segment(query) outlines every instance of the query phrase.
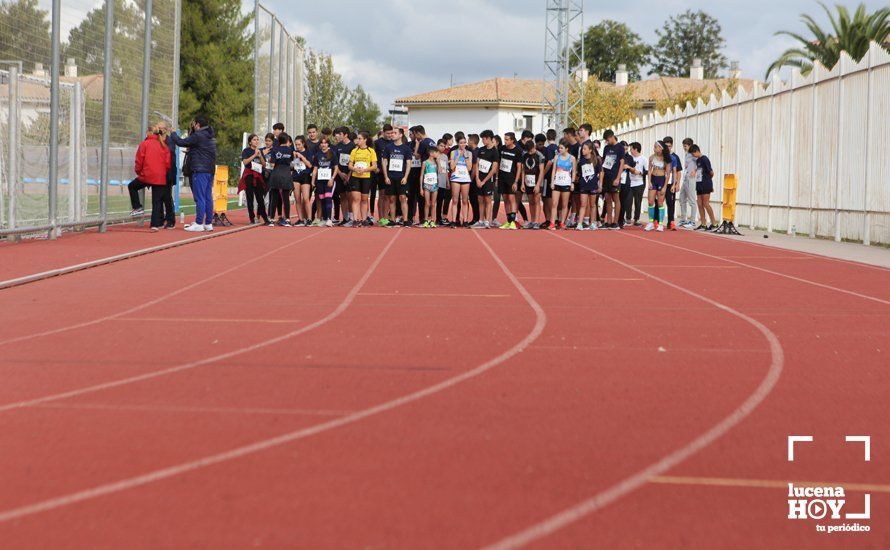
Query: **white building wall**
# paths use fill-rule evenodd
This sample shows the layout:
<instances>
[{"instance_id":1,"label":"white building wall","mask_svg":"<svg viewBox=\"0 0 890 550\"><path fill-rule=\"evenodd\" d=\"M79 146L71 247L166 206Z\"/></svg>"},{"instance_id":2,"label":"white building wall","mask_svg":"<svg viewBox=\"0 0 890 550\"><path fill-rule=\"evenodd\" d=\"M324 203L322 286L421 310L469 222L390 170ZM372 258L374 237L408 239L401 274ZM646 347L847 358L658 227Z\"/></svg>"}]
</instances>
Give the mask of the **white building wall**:
<instances>
[{"instance_id":1,"label":"white building wall","mask_svg":"<svg viewBox=\"0 0 890 550\"><path fill-rule=\"evenodd\" d=\"M736 225L843 240L890 245L890 156L886 152L890 144L890 91L890 54L874 42L867 55L857 64L843 51L838 64L830 69L818 64L806 77L794 70L790 82L773 81L766 90L758 86L749 94L742 88L732 97L725 93L721 97L669 110L665 116L656 113L618 125L614 130L621 140L639 141L648 153L655 139L671 134L676 140L691 136L711 160L715 173L713 202L718 208L722 204L724 175L733 174L738 177Z\"/></svg>"},{"instance_id":2,"label":"white building wall","mask_svg":"<svg viewBox=\"0 0 890 550\"><path fill-rule=\"evenodd\" d=\"M488 128L499 135L512 131L518 134L521 130L516 130L514 123L515 119L521 119L525 116L532 116L532 131L536 133L542 132L542 118L540 109L527 108L461 107L445 107L413 106L408 108L408 126L424 125L428 136L434 139L438 139L447 132L453 134L458 131L462 131L466 134L479 133Z\"/></svg>"}]
</instances>

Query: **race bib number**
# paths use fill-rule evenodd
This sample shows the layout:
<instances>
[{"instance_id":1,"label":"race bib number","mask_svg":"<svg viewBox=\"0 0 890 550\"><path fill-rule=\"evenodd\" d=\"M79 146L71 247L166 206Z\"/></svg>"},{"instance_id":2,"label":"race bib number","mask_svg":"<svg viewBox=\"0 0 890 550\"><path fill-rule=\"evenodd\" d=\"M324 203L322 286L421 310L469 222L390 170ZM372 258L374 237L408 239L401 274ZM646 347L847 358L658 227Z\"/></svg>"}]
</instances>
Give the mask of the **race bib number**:
<instances>
[{"instance_id":1,"label":"race bib number","mask_svg":"<svg viewBox=\"0 0 890 550\"><path fill-rule=\"evenodd\" d=\"M414 157L411 161L411 165L410 163L411 168L420 168L422 163L420 159Z\"/></svg>"},{"instance_id":2,"label":"race bib number","mask_svg":"<svg viewBox=\"0 0 890 550\"><path fill-rule=\"evenodd\" d=\"M532 188L536 186L537 179L535 175L526 175L525 178L525 183L526 187Z\"/></svg>"},{"instance_id":3,"label":"race bib number","mask_svg":"<svg viewBox=\"0 0 890 550\"><path fill-rule=\"evenodd\" d=\"M589 164L586 164L581 167L582 172L582 176L586 179L592 177L594 174L594 170L595 172L593 165Z\"/></svg>"},{"instance_id":4,"label":"race bib number","mask_svg":"<svg viewBox=\"0 0 890 550\"><path fill-rule=\"evenodd\" d=\"M457 165L455 172L455 177L462 179L469 179L469 173L468 169L466 165Z\"/></svg>"},{"instance_id":5,"label":"race bib number","mask_svg":"<svg viewBox=\"0 0 890 550\"><path fill-rule=\"evenodd\" d=\"M697 170L696 172L695 181L698 182L702 182L703 180L702 172L701 170Z\"/></svg>"},{"instance_id":6,"label":"race bib number","mask_svg":"<svg viewBox=\"0 0 890 550\"><path fill-rule=\"evenodd\" d=\"M505 172L512 172L513 162L513 160L507 159L502 159L501 162L500 167L500 171Z\"/></svg>"},{"instance_id":7,"label":"race bib number","mask_svg":"<svg viewBox=\"0 0 890 550\"><path fill-rule=\"evenodd\" d=\"M616 155L612 154L611 154L606 157L603 167L606 170L611 170L615 165L616 159Z\"/></svg>"},{"instance_id":8,"label":"race bib number","mask_svg":"<svg viewBox=\"0 0 890 550\"><path fill-rule=\"evenodd\" d=\"M274 169L274 163L271 161L266 161L266 169L271 171L272 170Z\"/></svg>"},{"instance_id":9,"label":"race bib number","mask_svg":"<svg viewBox=\"0 0 890 550\"><path fill-rule=\"evenodd\" d=\"M368 169L368 164L365 162L357 162L354 164L354 168L357 172L359 170L363 171L367 171Z\"/></svg>"},{"instance_id":10,"label":"race bib number","mask_svg":"<svg viewBox=\"0 0 890 550\"><path fill-rule=\"evenodd\" d=\"M569 172L565 171L557 171L555 179L554 184L558 186L569 186L571 183L571 177Z\"/></svg>"},{"instance_id":11,"label":"race bib number","mask_svg":"<svg viewBox=\"0 0 890 550\"><path fill-rule=\"evenodd\" d=\"M350 159L350 154L348 153L340 153L339 160L340 167L341 166L348 166Z\"/></svg>"},{"instance_id":12,"label":"race bib number","mask_svg":"<svg viewBox=\"0 0 890 550\"><path fill-rule=\"evenodd\" d=\"M332 172L331 168L319 168L318 170L317 179L322 180L330 180L332 176Z\"/></svg>"},{"instance_id":13,"label":"race bib number","mask_svg":"<svg viewBox=\"0 0 890 550\"><path fill-rule=\"evenodd\" d=\"M252 171L256 172L261 173L263 169L263 166L261 162L257 161L252 161L250 166Z\"/></svg>"},{"instance_id":14,"label":"race bib number","mask_svg":"<svg viewBox=\"0 0 890 550\"><path fill-rule=\"evenodd\" d=\"M423 179L424 184L429 185L438 185L438 177L436 173L425 173Z\"/></svg>"},{"instance_id":15,"label":"race bib number","mask_svg":"<svg viewBox=\"0 0 890 550\"><path fill-rule=\"evenodd\" d=\"M657 161L653 161L653 166L656 168L660 169L664 169L665 165L664 161L660 160L655 160Z\"/></svg>"},{"instance_id":16,"label":"race bib number","mask_svg":"<svg viewBox=\"0 0 890 550\"><path fill-rule=\"evenodd\" d=\"M621 184L627 184L628 174L627 172L623 172L621 178Z\"/></svg>"},{"instance_id":17,"label":"race bib number","mask_svg":"<svg viewBox=\"0 0 890 550\"><path fill-rule=\"evenodd\" d=\"M486 174L491 170L492 164L490 161L484 159L480 159L478 163L478 167L480 172Z\"/></svg>"},{"instance_id":18,"label":"race bib number","mask_svg":"<svg viewBox=\"0 0 890 550\"><path fill-rule=\"evenodd\" d=\"M294 160L292 163L293 170L297 172L301 172L305 170L306 166L303 162L298 160Z\"/></svg>"},{"instance_id":19,"label":"race bib number","mask_svg":"<svg viewBox=\"0 0 890 550\"><path fill-rule=\"evenodd\" d=\"M389 171L396 172L402 172L404 167L404 160L401 158L393 158L389 160L388 167Z\"/></svg>"}]
</instances>

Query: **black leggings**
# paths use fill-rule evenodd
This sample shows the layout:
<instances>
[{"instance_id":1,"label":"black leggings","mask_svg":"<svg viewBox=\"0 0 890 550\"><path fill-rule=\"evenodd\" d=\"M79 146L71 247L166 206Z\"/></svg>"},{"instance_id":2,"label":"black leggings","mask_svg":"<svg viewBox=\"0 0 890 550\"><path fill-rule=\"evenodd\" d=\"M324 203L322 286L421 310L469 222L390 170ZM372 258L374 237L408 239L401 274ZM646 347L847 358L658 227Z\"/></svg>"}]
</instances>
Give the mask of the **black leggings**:
<instances>
[{"instance_id":1,"label":"black leggings","mask_svg":"<svg viewBox=\"0 0 890 550\"><path fill-rule=\"evenodd\" d=\"M528 218L527 213L523 202L522 201L522 192L517 192L514 196L516 197L517 211L523 220L527 222ZM496 219L499 211L501 200L501 195L499 191L495 190L493 210L492 213L493 218Z\"/></svg>"},{"instance_id":2,"label":"black leggings","mask_svg":"<svg viewBox=\"0 0 890 550\"><path fill-rule=\"evenodd\" d=\"M671 191L669 186L666 184L667 190L665 196L665 201L667 208L667 223L669 224L674 221L676 198L676 194Z\"/></svg>"},{"instance_id":3,"label":"black leggings","mask_svg":"<svg viewBox=\"0 0 890 550\"><path fill-rule=\"evenodd\" d=\"M273 218L277 212L278 213L283 212L283 217L289 219L290 217L290 198L291 190L283 189L272 189L270 192L270 208Z\"/></svg>"},{"instance_id":4,"label":"black leggings","mask_svg":"<svg viewBox=\"0 0 890 550\"><path fill-rule=\"evenodd\" d=\"M447 217L451 201L451 191L449 187L445 189L440 189L437 195L436 222L437 224L441 224L443 219Z\"/></svg>"},{"instance_id":5,"label":"black leggings","mask_svg":"<svg viewBox=\"0 0 890 550\"><path fill-rule=\"evenodd\" d=\"M418 207L420 213L419 218L423 218L423 212L425 212L425 200L421 191L420 178L420 169L412 169L409 175L407 200L408 198L408 211L406 221L413 222L415 218L415 214L418 213Z\"/></svg>"},{"instance_id":6,"label":"black leggings","mask_svg":"<svg viewBox=\"0 0 890 550\"><path fill-rule=\"evenodd\" d=\"M256 211L263 220L267 223L269 221L265 206L264 195L264 190L261 188L248 185L245 190L248 212L251 223L253 223L256 219L254 207L254 201L256 201Z\"/></svg>"}]
</instances>

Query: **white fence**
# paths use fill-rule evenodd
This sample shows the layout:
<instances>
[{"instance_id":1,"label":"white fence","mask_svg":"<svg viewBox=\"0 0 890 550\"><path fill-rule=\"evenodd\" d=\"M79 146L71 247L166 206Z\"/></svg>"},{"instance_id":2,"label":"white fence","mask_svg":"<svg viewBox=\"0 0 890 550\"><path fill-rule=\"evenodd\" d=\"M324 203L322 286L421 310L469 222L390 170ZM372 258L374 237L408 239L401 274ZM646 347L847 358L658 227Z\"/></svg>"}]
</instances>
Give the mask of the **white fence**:
<instances>
[{"instance_id":1,"label":"white fence","mask_svg":"<svg viewBox=\"0 0 890 550\"><path fill-rule=\"evenodd\" d=\"M670 134L678 145L686 137L692 138L711 159L715 172L715 203L721 203L723 174L736 174L738 178L736 225L872 244L890 244L890 70L890 54L873 42L868 54L857 64L845 52L836 66L830 70L818 64L805 78L795 69L790 83L775 80L765 89L757 85L749 96L742 88L731 98L725 91L720 99L712 95L709 101L670 110L664 115L654 114L613 127L620 140L641 142L647 155L655 141Z\"/></svg>"}]
</instances>

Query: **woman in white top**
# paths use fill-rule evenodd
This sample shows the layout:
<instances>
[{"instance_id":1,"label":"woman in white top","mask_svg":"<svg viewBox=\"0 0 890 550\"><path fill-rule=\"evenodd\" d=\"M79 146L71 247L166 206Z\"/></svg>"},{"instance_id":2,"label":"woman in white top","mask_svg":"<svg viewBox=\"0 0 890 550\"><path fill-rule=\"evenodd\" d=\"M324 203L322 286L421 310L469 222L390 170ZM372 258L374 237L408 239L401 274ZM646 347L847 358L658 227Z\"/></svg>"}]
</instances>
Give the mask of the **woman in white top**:
<instances>
[{"instance_id":1,"label":"woman in white top","mask_svg":"<svg viewBox=\"0 0 890 550\"><path fill-rule=\"evenodd\" d=\"M469 207L469 194L471 179L470 173L473 165L473 154L467 148L467 142L466 138L459 138L457 149L450 153L451 187L451 207L448 218L453 220L453 226L459 226L468 225L472 217L472 213Z\"/></svg>"}]
</instances>

